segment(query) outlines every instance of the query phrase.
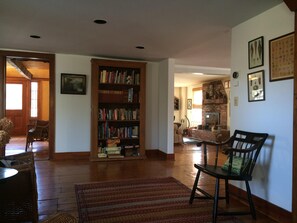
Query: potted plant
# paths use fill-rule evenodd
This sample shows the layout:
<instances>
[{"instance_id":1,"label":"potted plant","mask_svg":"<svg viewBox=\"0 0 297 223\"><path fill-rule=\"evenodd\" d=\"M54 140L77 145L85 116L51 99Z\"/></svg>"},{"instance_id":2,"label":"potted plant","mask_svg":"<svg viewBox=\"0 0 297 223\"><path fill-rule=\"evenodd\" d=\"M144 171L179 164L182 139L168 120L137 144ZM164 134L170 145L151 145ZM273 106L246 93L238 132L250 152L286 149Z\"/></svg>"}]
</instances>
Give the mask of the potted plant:
<instances>
[{"instance_id":1,"label":"potted plant","mask_svg":"<svg viewBox=\"0 0 297 223\"><path fill-rule=\"evenodd\" d=\"M11 131L13 127L13 124L11 120L5 117L1 119L0 120L0 154L1 156L5 156L5 147L7 143L9 143L11 137L10 136Z\"/></svg>"}]
</instances>

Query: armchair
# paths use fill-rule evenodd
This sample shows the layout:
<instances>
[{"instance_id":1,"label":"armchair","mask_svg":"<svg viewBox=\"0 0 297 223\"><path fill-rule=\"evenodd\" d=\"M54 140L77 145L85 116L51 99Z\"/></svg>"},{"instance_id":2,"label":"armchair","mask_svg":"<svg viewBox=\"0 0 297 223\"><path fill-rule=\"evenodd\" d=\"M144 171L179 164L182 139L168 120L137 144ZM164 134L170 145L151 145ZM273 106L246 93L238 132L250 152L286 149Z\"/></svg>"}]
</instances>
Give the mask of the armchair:
<instances>
[{"instance_id":1,"label":"armchair","mask_svg":"<svg viewBox=\"0 0 297 223\"><path fill-rule=\"evenodd\" d=\"M26 144L25 152L26 151L27 153L27 150L30 145L33 146L33 142L36 141L43 141L48 140L49 134L49 121L39 120L35 120L33 124L32 125L28 125Z\"/></svg>"},{"instance_id":2,"label":"armchair","mask_svg":"<svg viewBox=\"0 0 297 223\"><path fill-rule=\"evenodd\" d=\"M38 222L37 190L36 177L34 159L34 155L31 151L26 153L24 153L8 156L0 157L0 165L3 166L13 168L18 170L18 174L8 179L3 183L0 184L0 189L1 193L0 200L0 222L6 222L4 223L15 222Z\"/></svg>"},{"instance_id":3,"label":"armchair","mask_svg":"<svg viewBox=\"0 0 297 223\"><path fill-rule=\"evenodd\" d=\"M213 209L213 223L216 223L217 217L219 215L236 215L251 214L254 219L256 218L256 214L253 202L249 183L252 179L252 174L257 158L264 143L269 134L263 133L255 133L238 130L235 130L234 134L226 141L221 143L205 141L200 142L203 146L204 162L203 164L194 164L194 166L198 171L194 183L189 202L191 205L194 199L204 199L206 198L214 200ZM227 204L229 204L229 195L228 182L229 180L240 181L244 181L246 187L249 205L249 211L245 212L218 212L218 199L225 199ZM201 172L216 178L215 191L214 196L199 187L198 183ZM228 154L228 158L224 165L219 165L218 162L220 154L218 152L222 146L226 146L223 150ZM216 156L212 163L207 157L207 146L216 146ZM220 197L219 194L220 181L221 179L225 181L225 197Z\"/></svg>"}]
</instances>

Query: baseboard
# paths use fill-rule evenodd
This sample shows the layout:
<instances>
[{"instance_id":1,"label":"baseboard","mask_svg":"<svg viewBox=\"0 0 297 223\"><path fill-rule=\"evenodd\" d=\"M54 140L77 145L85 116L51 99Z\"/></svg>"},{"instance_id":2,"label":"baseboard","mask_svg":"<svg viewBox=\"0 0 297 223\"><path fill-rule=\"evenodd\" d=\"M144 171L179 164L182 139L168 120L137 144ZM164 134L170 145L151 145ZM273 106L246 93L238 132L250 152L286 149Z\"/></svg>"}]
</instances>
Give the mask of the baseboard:
<instances>
[{"instance_id":1,"label":"baseboard","mask_svg":"<svg viewBox=\"0 0 297 223\"><path fill-rule=\"evenodd\" d=\"M287 223L292 222L292 213L277 206L265 200L254 195L252 195L254 204L257 210L264 214L281 223ZM247 195L246 191L242 190L242 189L230 184L229 183L229 187L230 195L235 197L236 198L240 198L240 200L242 200L247 203Z\"/></svg>"},{"instance_id":2,"label":"baseboard","mask_svg":"<svg viewBox=\"0 0 297 223\"><path fill-rule=\"evenodd\" d=\"M53 160L89 160L90 158L90 152L66 152L64 153L54 153L53 156Z\"/></svg>"},{"instance_id":3,"label":"baseboard","mask_svg":"<svg viewBox=\"0 0 297 223\"><path fill-rule=\"evenodd\" d=\"M159 150L155 149L156 150L147 150L145 151L146 153L147 158L154 159L170 160L175 160L175 154L167 154Z\"/></svg>"},{"instance_id":4,"label":"baseboard","mask_svg":"<svg viewBox=\"0 0 297 223\"><path fill-rule=\"evenodd\" d=\"M66 152L64 153L54 153L53 156L53 160L89 160L90 158L90 152ZM173 160L175 159L175 155L173 154L167 154L161 151L156 149L157 150L146 150L146 154L147 158L157 159L168 160Z\"/></svg>"}]
</instances>

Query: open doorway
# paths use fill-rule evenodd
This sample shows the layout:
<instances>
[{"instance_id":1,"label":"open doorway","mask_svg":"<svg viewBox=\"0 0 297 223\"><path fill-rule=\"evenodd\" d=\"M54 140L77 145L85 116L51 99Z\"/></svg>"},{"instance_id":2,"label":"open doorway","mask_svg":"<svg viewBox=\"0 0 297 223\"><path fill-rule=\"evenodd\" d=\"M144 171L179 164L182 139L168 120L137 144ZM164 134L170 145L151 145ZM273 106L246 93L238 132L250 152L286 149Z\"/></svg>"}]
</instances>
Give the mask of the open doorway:
<instances>
[{"instance_id":1,"label":"open doorway","mask_svg":"<svg viewBox=\"0 0 297 223\"><path fill-rule=\"evenodd\" d=\"M35 152L35 158L40 160L45 159L52 159L54 152L54 122L55 118L54 113L54 94L55 90L54 85L54 55L37 53L9 51L0 51L0 66L1 70L0 75L1 82L0 87L1 94L0 101L1 108L0 117L7 117L13 121L14 127L9 144L6 145L5 153L7 155L25 152L28 144L27 150ZM48 125L46 133L39 137L34 137L33 143L27 144L28 129L34 129L37 121L46 121ZM32 142L32 136L29 141Z\"/></svg>"},{"instance_id":2,"label":"open doorway","mask_svg":"<svg viewBox=\"0 0 297 223\"><path fill-rule=\"evenodd\" d=\"M42 121L48 123L49 121L49 62L32 60L24 58L7 58L6 63L6 106L5 111L6 117L13 121L14 125L13 131L12 131L10 143L6 147L6 156L23 152L25 147L27 151L33 151L37 159L49 159L48 134L48 129L44 128L43 132L36 129L38 121ZM28 143L28 133L35 136L30 138L30 143Z\"/></svg>"},{"instance_id":3,"label":"open doorway","mask_svg":"<svg viewBox=\"0 0 297 223\"><path fill-rule=\"evenodd\" d=\"M191 138L193 139L192 130L201 129L210 131L212 127L223 129L229 129L230 125L229 99L230 91L230 76L227 74L210 74L196 73L174 73L174 97L178 99L180 107L174 110L174 118L175 116L174 125L174 143L192 143ZM222 118L217 123L210 125L206 122L206 117L209 112L216 112ZM211 89L212 95L205 96L208 94L208 85L215 88ZM181 138L183 140L175 140Z\"/></svg>"}]
</instances>

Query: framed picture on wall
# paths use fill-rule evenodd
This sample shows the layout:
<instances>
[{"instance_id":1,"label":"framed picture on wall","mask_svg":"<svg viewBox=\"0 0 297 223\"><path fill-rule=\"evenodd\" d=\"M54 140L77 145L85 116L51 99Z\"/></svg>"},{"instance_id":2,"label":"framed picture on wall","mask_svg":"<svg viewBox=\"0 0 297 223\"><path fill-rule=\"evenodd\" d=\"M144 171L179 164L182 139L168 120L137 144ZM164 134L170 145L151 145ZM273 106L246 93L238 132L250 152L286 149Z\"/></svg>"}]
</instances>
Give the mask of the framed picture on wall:
<instances>
[{"instance_id":1,"label":"framed picture on wall","mask_svg":"<svg viewBox=\"0 0 297 223\"><path fill-rule=\"evenodd\" d=\"M174 97L174 110L179 110L179 105L180 107L179 103L180 103L178 98L176 97Z\"/></svg>"},{"instance_id":2,"label":"framed picture on wall","mask_svg":"<svg viewBox=\"0 0 297 223\"><path fill-rule=\"evenodd\" d=\"M294 33L290 33L276 38L269 41L269 61L270 77L270 81L275 81L287 79L295 77L294 76Z\"/></svg>"},{"instance_id":3,"label":"framed picture on wall","mask_svg":"<svg viewBox=\"0 0 297 223\"><path fill-rule=\"evenodd\" d=\"M192 109L192 99L187 99L187 109L190 110Z\"/></svg>"},{"instance_id":4,"label":"framed picture on wall","mask_svg":"<svg viewBox=\"0 0 297 223\"><path fill-rule=\"evenodd\" d=\"M86 75L76 74L61 73L61 94L72 94L85 95L86 93Z\"/></svg>"},{"instance_id":5,"label":"framed picture on wall","mask_svg":"<svg viewBox=\"0 0 297 223\"><path fill-rule=\"evenodd\" d=\"M264 70L262 70L248 74L247 80L248 82L248 101L250 102L261 101L265 100L264 75Z\"/></svg>"},{"instance_id":6,"label":"framed picture on wall","mask_svg":"<svg viewBox=\"0 0 297 223\"><path fill-rule=\"evenodd\" d=\"M264 54L263 45L264 43L263 38L264 40L263 36L262 36L248 42L248 57L249 69L250 69L262 66L264 65Z\"/></svg>"}]
</instances>

